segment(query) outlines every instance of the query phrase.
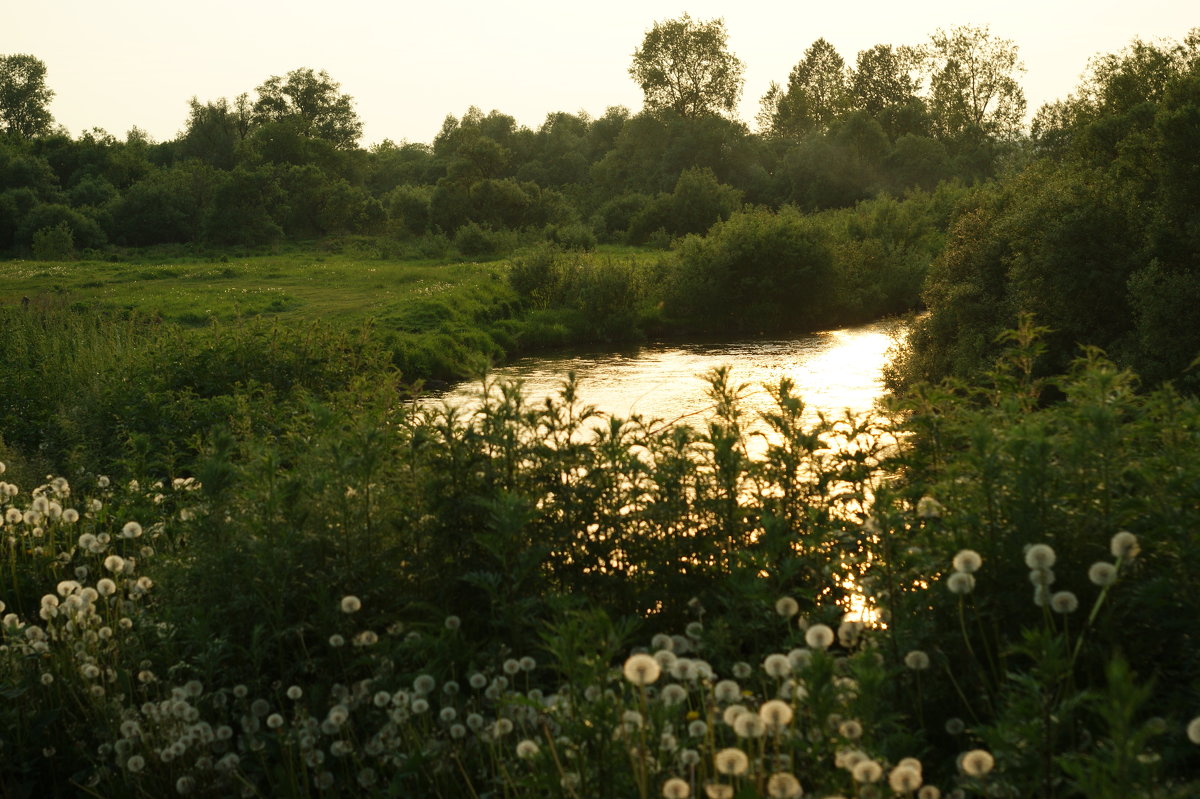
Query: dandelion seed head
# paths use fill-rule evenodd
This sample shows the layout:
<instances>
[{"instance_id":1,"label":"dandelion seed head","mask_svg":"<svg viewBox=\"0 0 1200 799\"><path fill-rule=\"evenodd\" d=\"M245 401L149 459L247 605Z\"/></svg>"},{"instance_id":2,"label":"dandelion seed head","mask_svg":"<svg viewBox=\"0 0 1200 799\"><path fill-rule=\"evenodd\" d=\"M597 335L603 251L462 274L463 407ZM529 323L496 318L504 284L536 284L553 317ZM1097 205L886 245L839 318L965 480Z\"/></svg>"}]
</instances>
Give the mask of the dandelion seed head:
<instances>
[{"instance_id":1,"label":"dandelion seed head","mask_svg":"<svg viewBox=\"0 0 1200 799\"><path fill-rule=\"evenodd\" d=\"M974 573L981 567L982 559L977 551L970 549L963 549L954 556L952 564L956 571L967 573Z\"/></svg>"},{"instance_id":2,"label":"dandelion seed head","mask_svg":"<svg viewBox=\"0 0 1200 799\"><path fill-rule=\"evenodd\" d=\"M809 627L805 634L805 641L809 648L823 650L828 648L834 642L834 634L831 628L823 624L816 624Z\"/></svg>"},{"instance_id":3,"label":"dandelion seed head","mask_svg":"<svg viewBox=\"0 0 1200 799\"><path fill-rule=\"evenodd\" d=\"M854 647L857 643L864 627L862 622L854 620L847 620L840 623L837 633L839 644L843 647L847 649Z\"/></svg>"},{"instance_id":4,"label":"dandelion seed head","mask_svg":"<svg viewBox=\"0 0 1200 799\"><path fill-rule=\"evenodd\" d=\"M519 666L521 671L527 672L531 672L535 670L537 665L536 660L532 657L527 655L519 659Z\"/></svg>"},{"instance_id":5,"label":"dandelion seed head","mask_svg":"<svg viewBox=\"0 0 1200 799\"><path fill-rule=\"evenodd\" d=\"M980 749L974 749L961 754L959 765L961 771L969 777L981 777L986 775L994 768L995 762L990 752Z\"/></svg>"},{"instance_id":6,"label":"dandelion seed head","mask_svg":"<svg viewBox=\"0 0 1200 799\"><path fill-rule=\"evenodd\" d=\"M660 676L661 668L656 660L650 655L641 653L633 655L626 660L623 669L624 678L636 686L644 686L654 683Z\"/></svg>"},{"instance_id":7,"label":"dandelion seed head","mask_svg":"<svg viewBox=\"0 0 1200 799\"><path fill-rule=\"evenodd\" d=\"M926 785L921 787L917 794L917 799L941 799L941 791L936 786L930 785Z\"/></svg>"},{"instance_id":8,"label":"dandelion seed head","mask_svg":"<svg viewBox=\"0 0 1200 799\"><path fill-rule=\"evenodd\" d=\"M697 738L703 738L707 734L708 726L706 722L702 720L697 719L689 722L687 730L690 737Z\"/></svg>"},{"instance_id":9,"label":"dandelion seed head","mask_svg":"<svg viewBox=\"0 0 1200 799\"><path fill-rule=\"evenodd\" d=\"M772 677L779 679L787 676L791 672L792 666L790 661L786 655L774 653L765 658L763 664L763 670Z\"/></svg>"},{"instance_id":10,"label":"dandelion seed head","mask_svg":"<svg viewBox=\"0 0 1200 799\"><path fill-rule=\"evenodd\" d=\"M1090 566L1088 572L1089 581L1098 586L1102 587L1106 587L1115 583L1117 578L1117 570L1115 565L1104 561L1097 561Z\"/></svg>"},{"instance_id":11,"label":"dandelion seed head","mask_svg":"<svg viewBox=\"0 0 1200 799\"><path fill-rule=\"evenodd\" d=\"M461 618L455 615L450 615L445 618L444 623L445 628L450 631L456 631L460 629L461 625Z\"/></svg>"},{"instance_id":12,"label":"dandelion seed head","mask_svg":"<svg viewBox=\"0 0 1200 799\"><path fill-rule=\"evenodd\" d=\"M741 690L739 684L732 680L720 680L714 687L714 695L717 701L723 703L728 703L737 701L740 697Z\"/></svg>"},{"instance_id":13,"label":"dandelion seed head","mask_svg":"<svg viewBox=\"0 0 1200 799\"><path fill-rule=\"evenodd\" d=\"M345 646L345 639L342 635L334 633L330 636L328 640L329 645L334 648L339 648Z\"/></svg>"},{"instance_id":14,"label":"dandelion seed head","mask_svg":"<svg viewBox=\"0 0 1200 799\"><path fill-rule=\"evenodd\" d=\"M1050 599L1050 607L1056 612L1064 615L1075 612L1078 609L1079 603L1078 599L1074 593L1069 591L1059 591L1052 595Z\"/></svg>"},{"instance_id":15,"label":"dandelion seed head","mask_svg":"<svg viewBox=\"0 0 1200 799\"><path fill-rule=\"evenodd\" d=\"M838 729L839 735L849 740L855 740L861 737L863 730L861 723L852 719L839 722Z\"/></svg>"},{"instance_id":16,"label":"dandelion seed head","mask_svg":"<svg viewBox=\"0 0 1200 799\"><path fill-rule=\"evenodd\" d=\"M96 589L99 594L104 597L109 597L116 593L117 588L115 582L109 578L103 578L97 581Z\"/></svg>"},{"instance_id":17,"label":"dandelion seed head","mask_svg":"<svg viewBox=\"0 0 1200 799\"><path fill-rule=\"evenodd\" d=\"M798 799L802 794L802 787L799 781L793 774L785 772L778 772L771 775L767 781L767 795L773 799Z\"/></svg>"},{"instance_id":18,"label":"dandelion seed head","mask_svg":"<svg viewBox=\"0 0 1200 799\"><path fill-rule=\"evenodd\" d=\"M516 749L516 754L518 758L525 760L530 760L537 756L540 751L538 744L530 739L524 739L517 744Z\"/></svg>"},{"instance_id":19,"label":"dandelion seed head","mask_svg":"<svg viewBox=\"0 0 1200 799\"><path fill-rule=\"evenodd\" d=\"M912 650L906 654L904 660L905 666L911 670L918 671L927 670L930 666L930 658L926 652L919 650Z\"/></svg>"},{"instance_id":20,"label":"dandelion seed head","mask_svg":"<svg viewBox=\"0 0 1200 799\"><path fill-rule=\"evenodd\" d=\"M708 799L733 799L734 795L734 788L730 785L712 782L705 784L705 794Z\"/></svg>"},{"instance_id":21,"label":"dandelion seed head","mask_svg":"<svg viewBox=\"0 0 1200 799\"><path fill-rule=\"evenodd\" d=\"M1110 550L1113 556L1118 558L1133 559L1140 553L1140 546L1136 535L1128 531L1120 531L1113 535L1110 541Z\"/></svg>"},{"instance_id":22,"label":"dandelion seed head","mask_svg":"<svg viewBox=\"0 0 1200 799\"><path fill-rule=\"evenodd\" d=\"M740 714L735 720L733 726L735 733L742 738L757 738L761 737L766 733L767 725L761 716L747 711Z\"/></svg>"},{"instance_id":23,"label":"dandelion seed head","mask_svg":"<svg viewBox=\"0 0 1200 799\"><path fill-rule=\"evenodd\" d=\"M784 701L773 699L763 703L759 710L760 717L772 728L780 728L789 724L792 720L794 714L790 705Z\"/></svg>"},{"instance_id":24,"label":"dandelion seed head","mask_svg":"<svg viewBox=\"0 0 1200 799\"><path fill-rule=\"evenodd\" d=\"M739 749L731 747L720 750L714 757L714 763L716 770L722 774L736 776L746 773L749 766L749 760L746 754Z\"/></svg>"},{"instance_id":25,"label":"dandelion seed head","mask_svg":"<svg viewBox=\"0 0 1200 799\"><path fill-rule=\"evenodd\" d=\"M775 603L775 610L778 615L785 618L789 618L796 615L799 611L799 606L797 601L793 598L789 596L782 596Z\"/></svg>"},{"instance_id":26,"label":"dandelion seed head","mask_svg":"<svg viewBox=\"0 0 1200 799\"><path fill-rule=\"evenodd\" d=\"M960 596L968 594L974 590L975 584L975 579L973 575L965 572L954 572L947 578L946 583L949 590L953 593Z\"/></svg>"},{"instance_id":27,"label":"dandelion seed head","mask_svg":"<svg viewBox=\"0 0 1200 799\"><path fill-rule=\"evenodd\" d=\"M340 601L340 609L342 613L351 614L359 611L362 606L361 600L357 596L351 595L346 595Z\"/></svg>"},{"instance_id":28,"label":"dandelion seed head","mask_svg":"<svg viewBox=\"0 0 1200 799\"><path fill-rule=\"evenodd\" d=\"M663 784L662 790L662 794L665 799L688 799L691 792L690 786L688 782L678 777L672 777Z\"/></svg>"},{"instance_id":29,"label":"dandelion seed head","mask_svg":"<svg viewBox=\"0 0 1200 799\"><path fill-rule=\"evenodd\" d=\"M928 519L940 518L944 511L944 506L933 497L926 495L921 498L918 502L916 511L919 518Z\"/></svg>"},{"instance_id":30,"label":"dandelion seed head","mask_svg":"<svg viewBox=\"0 0 1200 799\"><path fill-rule=\"evenodd\" d=\"M1190 721L1186 729L1187 737L1193 744L1200 745L1200 716L1197 716Z\"/></svg>"},{"instance_id":31,"label":"dandelion seed head","mask_svg":"<svg viewBox=\"0 0 1200 799\"><path fill-rule=\"evenodd\" d=\"M1049 569L1053 566L1056 560L1056 554L1053 548L1048 545L1043 543L1031 545L1025 550L1025 562L1028 568L1032 570Z\"/></svg>"},{"instance_id":32,"label":"dandelion seed head","mask_svg":"<svg viewBox=\"0 0 1200 799\"><path fill-rule=\"evenodd\" d=\"M907 793L917 790L923 781L921 771L909 765L901 764L892 769L888 776L889 786L897 793Z\"/></svg>"},{"instance_id":33,"label":"dandelion seed head","mask_svg":"<svg viewBox=\"0 0 1200 799\"><path fill-rule=\"evenodd\" d=\"M873 759L865 758L855 764L851 770L851 774L854 780L861 784L871 784L879 781L883 776L883 767Z\"/></svg>"}]
</instances>

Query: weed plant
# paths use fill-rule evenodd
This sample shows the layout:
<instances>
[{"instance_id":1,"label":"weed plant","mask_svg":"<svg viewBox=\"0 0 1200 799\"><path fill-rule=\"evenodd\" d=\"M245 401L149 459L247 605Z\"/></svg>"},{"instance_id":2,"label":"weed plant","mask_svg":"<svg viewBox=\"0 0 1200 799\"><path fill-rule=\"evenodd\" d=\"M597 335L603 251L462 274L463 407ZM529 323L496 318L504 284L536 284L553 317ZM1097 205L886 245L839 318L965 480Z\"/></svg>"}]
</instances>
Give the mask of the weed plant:
<instances>
[{"instance_id":1,"label":"weed plant","mask_svg":"<svg viewBox=\"0 0 1200 799\"><path fill-rule=\"evenodd\" d=\"M188 474L116 480L88 467L68 478L36 479L47 453L10 417L1 495L4 563L0 782L8 795L191 796L693 797L1192 797L1200 786L1198 660L1187 602L1195 594L1200 468L1195 455L1200 406L1166 387L1138 394L1134 378L1090 351L1052 386L1063 401L1047 403L1048 382L1035 376L1040 332L1028 324L1008 335L1009 350L982 388L947 383L915 392L885 418L801 421L802 402L786 383L776 387L769 447L753 458L732 373L711 374L712 416L702 428L606 417L583 403L570 379L556 398L530 405L515 385L486 383L477 409L399 403L385 362L354 382L329 373L322 392L242 395L256 419L276 409L273 425L198 436Z\"/></svg>"}]
</instances>

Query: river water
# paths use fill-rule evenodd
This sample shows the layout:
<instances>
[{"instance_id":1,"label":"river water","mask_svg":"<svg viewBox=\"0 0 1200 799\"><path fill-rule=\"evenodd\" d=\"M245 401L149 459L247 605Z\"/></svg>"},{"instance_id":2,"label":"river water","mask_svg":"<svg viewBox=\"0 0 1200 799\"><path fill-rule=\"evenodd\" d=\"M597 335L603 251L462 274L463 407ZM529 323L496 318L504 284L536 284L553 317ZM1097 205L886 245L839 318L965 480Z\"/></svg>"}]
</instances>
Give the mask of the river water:
<instances>
[{"instance_id":1,"label":"river water","mask_svg":"<svg viewBox=\"0 0 1200 799\"><path fill-rule=\"evenodd\" d=\"M764 385L775 386L785 376L794 382L793 394L803 398L810 421L820 412L839 416L847 409L859 415L869 412L884 392L882 370L888 360L888 352L905 330L899 320L885 320L861 326L820 332L793 338L643 346L636 349L520 359L494 371L494 378L522 381L526 397L534 404L557 393L567 372L576 373L582 403L593 405L606 414L623 417L639 414L645 419L680 420L699 426L713 406L706 393L705 373L718 366L729 366L732 384L745 384L743 406L756 420L757 412L775 407ZM440 396L457 407L477 401L481 385L473 382L460 384Z\"/></svg>"}]
</instances>

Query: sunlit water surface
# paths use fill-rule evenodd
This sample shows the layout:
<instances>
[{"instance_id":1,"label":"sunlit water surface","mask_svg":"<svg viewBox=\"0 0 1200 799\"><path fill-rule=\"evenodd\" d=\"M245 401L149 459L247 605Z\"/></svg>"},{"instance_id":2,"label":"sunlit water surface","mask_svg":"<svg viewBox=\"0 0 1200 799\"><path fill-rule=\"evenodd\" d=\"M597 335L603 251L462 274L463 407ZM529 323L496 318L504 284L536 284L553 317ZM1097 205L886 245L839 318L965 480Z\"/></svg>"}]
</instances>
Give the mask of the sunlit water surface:
<instances>
[{"instance_id":1,"label":"sunlit water surface","mask_svg":"<svg viewBox=\"0 0 1200 799\"><path fill-rule=\"evenodd\" d=\"M804 399L807 421L815 421L818 412L840 417L846 409L859 416L871 411L884 392L881 372L888 359L888 351L904 333L903 324L893 319L862 326L828 331L782 340L750 340L674 345L650 345L623 352L601 352L521 359L494 371L494 378L520 381L531 404L557 394L568 371L576 373L580 399L608 415L626 418L636 414L643 418L702 425L713 407L704 375L718 366L730 366L731 384L747 387L741 393L749 421L775 406L765 386L775 387L783 377L794 382L793 394ZM479 401L480 384L471 382L456 386L438 398L458 407Z\"/></svg>"}]
</instances>

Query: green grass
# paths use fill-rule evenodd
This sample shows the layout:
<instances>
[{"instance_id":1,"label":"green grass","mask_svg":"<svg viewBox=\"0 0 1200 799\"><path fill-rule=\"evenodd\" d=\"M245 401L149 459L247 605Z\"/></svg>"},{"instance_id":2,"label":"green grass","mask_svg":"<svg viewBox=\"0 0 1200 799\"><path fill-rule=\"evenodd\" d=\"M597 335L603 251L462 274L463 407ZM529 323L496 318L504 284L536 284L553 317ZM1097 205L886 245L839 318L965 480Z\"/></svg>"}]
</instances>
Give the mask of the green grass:
<instances>
[{"instance_id":1,"label":"green grass","mask_svg":"<svg viewBox=\"0 0 1200 799\"><path fill-rule=\"evenodd\" d=\"M38 305L76 305L104 311L132 311L191 326L271 314L283 321L299 323L314 319L355 324L373 320L406 319L432 301L457 307L507 305L513 298L503 278L504 263L438 263L426 261L368 260L360 256L311 252L218 259L175 259L146 263L8 261L0 264L0 303L16 304L25 296Z\"/></svg>"}]
</instances>

